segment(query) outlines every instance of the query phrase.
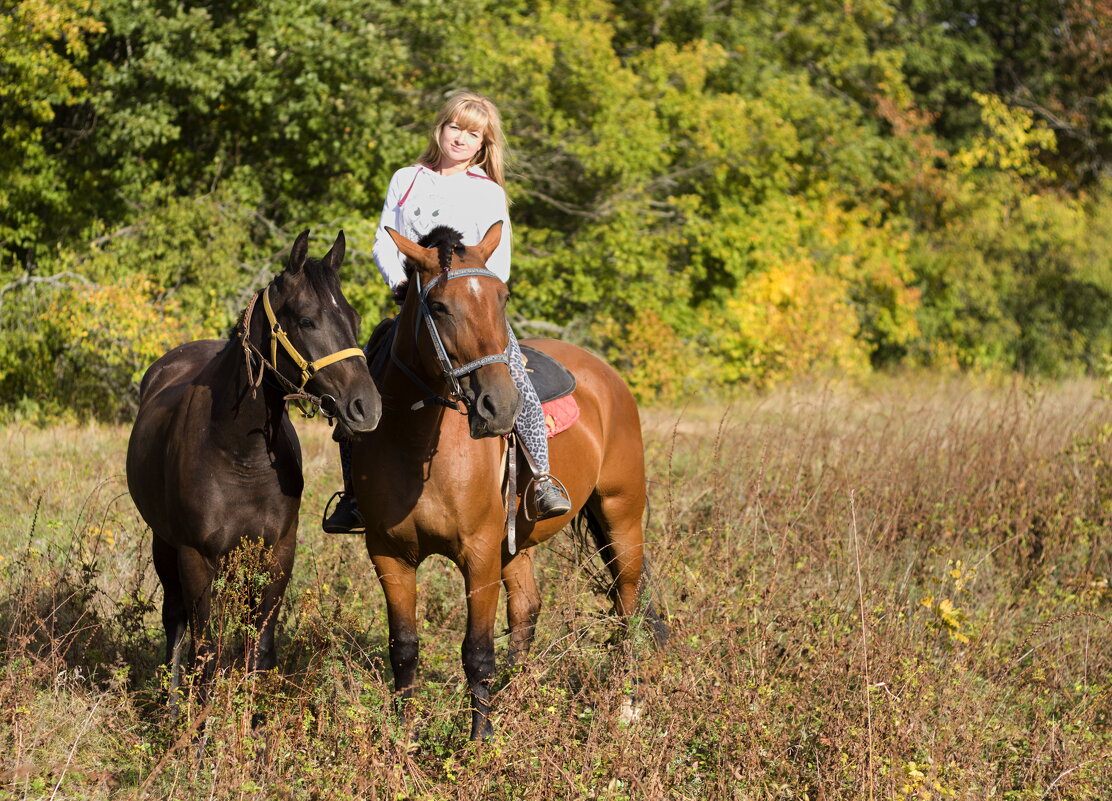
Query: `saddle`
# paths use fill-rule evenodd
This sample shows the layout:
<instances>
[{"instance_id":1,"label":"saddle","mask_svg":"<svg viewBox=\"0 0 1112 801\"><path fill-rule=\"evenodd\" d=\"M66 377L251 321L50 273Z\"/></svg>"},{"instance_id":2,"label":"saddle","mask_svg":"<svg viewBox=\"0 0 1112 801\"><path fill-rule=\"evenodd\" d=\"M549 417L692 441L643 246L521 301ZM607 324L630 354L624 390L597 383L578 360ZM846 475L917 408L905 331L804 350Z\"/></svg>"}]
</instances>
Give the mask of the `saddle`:
<instances>
[{"instance_id":1,"label":"saddle","mask_svg":"<svg viewBox=\"0 0 1112 801\"><path fill-rule=\"evenodd\" d=\"M546 436L550 438L572 426L579 419L579 408L572 394L576 387L576 380L573 374L552 357L527 345L520 345L528 376L541 401L546 427Z\"/></svg>"},{"instance_id":2,"label":"saddle","mask_svg":"<svg viewBox=\"0 0 1112 801\"><path fill-rule=\"evenodd\" d=\"M542 404L571 394L576 389L576 379L570 371L552 357L528 345L521 345L520 347L530 380Z\"/></svg>"}]
</instances>

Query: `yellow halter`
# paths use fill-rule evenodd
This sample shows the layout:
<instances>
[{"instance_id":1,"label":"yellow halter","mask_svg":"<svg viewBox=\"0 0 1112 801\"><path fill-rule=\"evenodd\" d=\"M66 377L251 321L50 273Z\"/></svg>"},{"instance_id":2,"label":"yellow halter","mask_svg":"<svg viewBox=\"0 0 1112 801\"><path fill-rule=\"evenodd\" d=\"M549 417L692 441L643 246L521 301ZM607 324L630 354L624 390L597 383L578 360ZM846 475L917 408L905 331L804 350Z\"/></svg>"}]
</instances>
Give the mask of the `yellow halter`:
<instances>
[{"instance_id":1,"label":"yellow halter","mask_svg":"<svg viewBox=\"0 0 1112 801\"><path fill-rule=\"evenodd\" d=\"M313 362L309 362L303 358L290 341L287 334L281 327L276 318L269 300L269 284L262 292L264 310L271 326L271 365L276 369L277 345L280 341L284 349L301 371L301 383L298 389L302 391L309 380L321 369L333 363L352 357L359 357L366 358L361 348L348 348L331 354Z\"/></svg>"}]
</instances>

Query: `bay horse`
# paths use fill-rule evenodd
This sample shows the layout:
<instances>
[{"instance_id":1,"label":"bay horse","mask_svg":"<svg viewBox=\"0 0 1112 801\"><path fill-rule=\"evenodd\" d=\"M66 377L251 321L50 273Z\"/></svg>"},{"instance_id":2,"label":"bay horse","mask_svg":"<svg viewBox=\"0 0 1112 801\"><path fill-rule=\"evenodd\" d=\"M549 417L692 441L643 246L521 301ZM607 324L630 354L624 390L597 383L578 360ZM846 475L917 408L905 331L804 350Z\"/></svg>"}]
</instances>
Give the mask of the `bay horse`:
<instances>
[{"instance_id":1,"label":"bay horse","mask_svg":"<svg viewBox=\"0 0 1112 801\"><path fill-rule=\"evenodd\" d=\"M268 581L256 602L257 643L249 643L247 671L269 670L277 664L274 632L278 608L292 571L303 482L300 443L287 411L289 398L309 404L336 423L334 438L347 439L372 431L381 416L381 400L357 343L359 316L341 293L339 271L346 247L342 230L323 260L307 257L308 230L295 240L285 269L254 296L229 339L193 341L169 351L148 369L140 386L140 404L127 451L127 483L136 507L152 531L153 563L164 590L162 617L166 635L166 662L171 671L170 708L175 715L186 629L190 631L201 699L216 667L210 628L213 578L224 558L242 543L263 543Z\"/></svg>"},{"instance_id":2,"label":"bay horse","mask_svg":"<svg viewBox=\"0 0 1112 801\"><path fill-rule=\"evenodd\" d=\"M358 504L366 522L366 544L386 599L389 630L389 651L402 720L414 689L419 647L416 620L416 567L431 554L445 555L459 567L465 582L468 615L461 655L472 702L471 739L485 739L494 733L489 718L491 683L495 669L494 628L501 583L506 586L511 662L523 655L531 645L541 604L530 550L564 528L582 509L613 577L612 595L618 612L626 618L643 608L659 645L667 635L667 626L640 594L643 565L642 519L646 498L643 450L637 404L619 375L601 360L576 346L552 340L530 341L531 346L555 357L576 376L575 398L581 409L580 422L550 441L551 472L563 481L574 506L569 514L541 522L531 521L519 500L513 550L507 541L507 513L502 491L503 465L508 455L505 435L512 430L521 402L506 363L508 287L484 265L500 239L502 223L497 222L476 246L463 247L459 233L444 227L434 229L417 244L388 228L394 243L407 258L408 292L397 318L389 361L378 382L384 398L382 425L353 446L353 478Z\"/></svg>"}]
</instances>

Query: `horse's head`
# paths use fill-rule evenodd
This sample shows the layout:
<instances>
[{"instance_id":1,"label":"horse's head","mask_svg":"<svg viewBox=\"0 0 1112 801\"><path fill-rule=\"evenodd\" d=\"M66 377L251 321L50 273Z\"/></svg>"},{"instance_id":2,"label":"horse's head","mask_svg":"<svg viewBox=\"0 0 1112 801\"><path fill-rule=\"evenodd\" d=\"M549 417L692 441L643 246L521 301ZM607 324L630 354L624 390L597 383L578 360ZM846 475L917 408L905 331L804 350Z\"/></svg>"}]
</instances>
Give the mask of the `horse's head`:
<instances>
[{"instance_id":1,"label":"horse's head","mask_svg":"<svg viewBox=\"0 0 1112 801\"><path fill-rule=\"evenodd\" d=\"M295 239L286 268L263 294L263 302L273 343L264 350L279 373L289 381L320 397L322 411L337 423L334 439L343 439L374 430L381 416L381 399L358 344L359 316L341 292L339 268L345 254L345 240L342 230L323 260L307 256L308 229Z\"/></svg>"},{"instance_id":2,"label":"horse's head","mask_svg":"<svg viewBox=\"0 0 1112 801\"><path fill-rule=\"evenodd\" d=\"M416 244L391 229L386 229L399 249L408 259L409 288L400 320L409 322L399 329L399 336L408 336L410 331L417 331L417 349L423 373L447 384L449 395L457 396L467 406L471 437L476 438L502 435L511 431L521 406L521 397L512 380L505 355L508 344L506 309L509 293L506 284L485 267L487 259L500 242L502 222L496 222L476 246L463 246L460 233L446 227L437 227Z\"/></svg>"}]
</instances>

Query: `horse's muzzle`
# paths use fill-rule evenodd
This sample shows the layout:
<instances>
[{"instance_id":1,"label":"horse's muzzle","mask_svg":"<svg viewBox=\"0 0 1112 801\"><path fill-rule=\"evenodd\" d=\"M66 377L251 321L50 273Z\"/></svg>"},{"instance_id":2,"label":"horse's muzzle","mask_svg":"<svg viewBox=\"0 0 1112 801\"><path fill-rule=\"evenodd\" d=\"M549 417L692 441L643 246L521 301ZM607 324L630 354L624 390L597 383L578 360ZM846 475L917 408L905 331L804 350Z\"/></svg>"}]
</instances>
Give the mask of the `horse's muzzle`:
<instances>
[{"instance_id":1,"label":"horse's muzzle","mask_svg":"<svg viewBox=\"0 0 1112 801\"><path fill-rule=\"evenodd\" d=\"M489 390L480 385L469 399L469 412L468 416L470 436L474 439L506 435L513 429L522 405L522 396L510 381L508 387L500 385L494 390Z\"/></svg>"},{"instance_id":2,"label":"horse's muzzle","mask_svg":"<svg viewBox=\"0 0 1112 801\"><path fill-rule=\"evenodd\" d=\"M323 399L322 407L335 424L332 438L336 441L355 439L375 429L381 417L381 399L376 391L369 396L357 395L346 400L337 400L327 397Z\"/></svg>"}]
</instances>

